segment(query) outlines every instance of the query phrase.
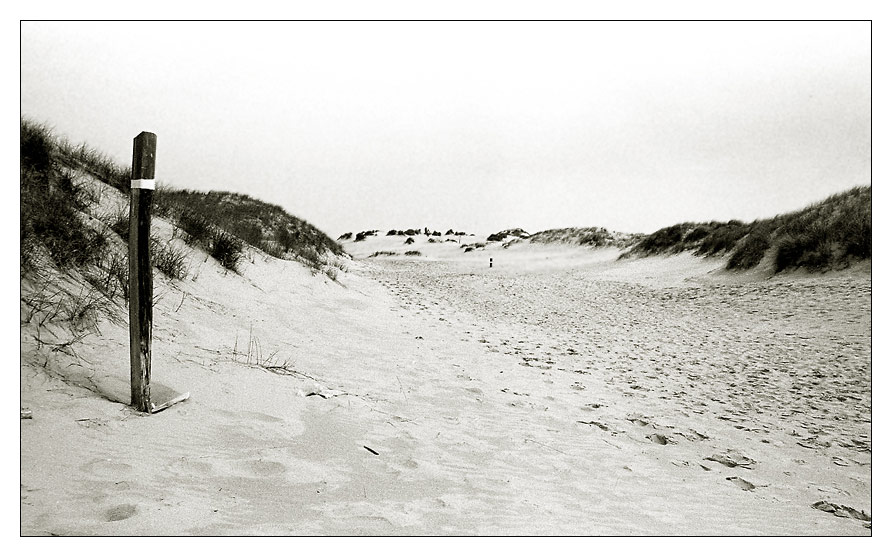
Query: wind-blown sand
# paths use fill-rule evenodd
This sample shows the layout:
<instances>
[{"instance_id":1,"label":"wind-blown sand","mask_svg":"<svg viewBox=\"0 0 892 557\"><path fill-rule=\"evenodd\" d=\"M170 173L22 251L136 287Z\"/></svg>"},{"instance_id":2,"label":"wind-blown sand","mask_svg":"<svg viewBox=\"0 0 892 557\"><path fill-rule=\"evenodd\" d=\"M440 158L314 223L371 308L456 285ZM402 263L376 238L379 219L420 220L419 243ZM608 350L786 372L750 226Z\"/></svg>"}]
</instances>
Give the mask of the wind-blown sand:
<instances>
[{"instance_id":1,"label":"wind-blown sand","mask_svg":"<svg viewBox=\"0 0 892 557\"><path fill-rule=\"evenodd\" d=\"M617 250L522 245L464 254L455 244L399 246L393 238L373 238L346 246L358 256L338 285L293 263L256 257L240 278L195 253L192 263L197 279L174 284L156 280L153 381L192 393L189 401L147 417L112 399L129 381L126 321L104 323L70 350L36 349L34 323L22 326L22 405L34 413L22 422L21 532L26 535L447 534L870 535L869 524L843 508L871 513L870 272L784 277L730 276L718 270L724 262L683 255L616 262ZM385 250L421 249L425 257L364 257ZM43 330L42 339L60 343L65 331ZM254 365L245 364L250 341ZM23 297L35 287L24 283Z\"/></svg>"}]
</instances>

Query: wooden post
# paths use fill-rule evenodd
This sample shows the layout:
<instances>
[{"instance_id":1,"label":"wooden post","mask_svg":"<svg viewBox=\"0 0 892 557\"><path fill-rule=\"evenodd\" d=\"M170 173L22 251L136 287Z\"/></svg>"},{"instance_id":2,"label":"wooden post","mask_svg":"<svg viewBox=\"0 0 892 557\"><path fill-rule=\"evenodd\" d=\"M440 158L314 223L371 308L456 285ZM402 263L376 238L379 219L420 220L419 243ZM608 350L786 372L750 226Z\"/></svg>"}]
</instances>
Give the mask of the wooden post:
<instances>
[{"instance_id":1,"label":"wooden post","mask_svg":"<svg viewBox=\"0 0 892 557\"><path fill-rule=\"evenodd\" d=\"M153 280L150 249L151 212L154 188L155 159L157 136L150 132L143 132L134 138L131 183L130 231L129 238L129 298L130 320L131 403L137 410L148 413L152 411L150 387L151 365Z\"/></svg>"}]
</instances>

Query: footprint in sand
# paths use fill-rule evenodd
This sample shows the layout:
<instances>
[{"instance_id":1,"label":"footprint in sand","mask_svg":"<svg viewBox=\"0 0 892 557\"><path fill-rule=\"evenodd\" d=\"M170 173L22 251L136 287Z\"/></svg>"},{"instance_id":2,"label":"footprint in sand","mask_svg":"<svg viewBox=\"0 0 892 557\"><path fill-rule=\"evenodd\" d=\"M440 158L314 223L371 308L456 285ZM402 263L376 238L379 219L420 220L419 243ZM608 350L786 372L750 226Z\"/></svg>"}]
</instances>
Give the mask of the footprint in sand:
<instances>
[{"instance_id":1,"label":"footprint in sand","mask_svg":"<svg viewBox=\"0 0 892 557\"><path fill-rule=\"evenodd\" d=\"M95 459L81 466L81 470L90 474L95 477L106 479L119 479L123 476L131 475L133 469L131 465L124 463L116 462L111 459Z\"/></svg>"},{"instance_id":2,"label":"footprint in sand","mask_svg":"<svg viewBox=\"0 0 892 557\"><path fill-rule=\"evenodd\" d=\"M122 505L117 505L108 509L104 513L105 519L107 522L111 522L125 520L137 514L137 507L132 504L120 504Z\"/></svg>"},{"instance_id":3,"label":"footprint in sand","mask_svg":"<svg viewBox=\"0 0 892 557\"><path fill-rule=\"evenodd\" d=\"M588 425L592 425L596 426L605 431L609 430L608 426L607 426L600 422L596 421L578 421L578 423Z\"/></svg>"},{"instance_id":4,"label":"footprint in sand","mask_svg":"<svg viewBox=\"0 0 892 557\"><path fill-rule=\"evenodd\" d=\"M726 480L730 481L742 489L748 491L755 491L756 486L750 482L742 478L738 477L727 477Z\"/></svg>"},{"instance_id":5,"label":"footprint in sand","mask_svg":"<svg viewBox=\"0 0 892 557\"><path fill-rule=\"evenodd\" d=\"M168 465L167 469L172 472L178 475L183 475L203 477L211 475L213 471L213 466L209 463L202 460L189 459L182 457Z\"/></svg>"},{"instance_id":6,"label":"footprint in sand","mask_svg":"<svg viewBox=\"0 0 892 557\"><path fill-rule=\"evenodd\" d=\"M256 476L271 476L283 473L286 469L286 466L276 461L260 459L252 460L241 463L241 467L245 469Z\"/></svg>"},{"instance_id":7,"label":"footprint in sand","mask_svg":"<svg viewBox=\"0 0 892 557\"><path fill-rule=\"evenodd\" d=\"M872 520L870 515L863 511L859 511L854 508L829 502L823 500L810 505L815 509L834 514L836 516L843 518L853 518L864 521L869 522Z\"/></svg>"},{"instance_id":8,"label":"footprint in sand","mask_svg":"<svg viewBox=\"0 0 892 557\"><path fill-rule=\"evenodd\" d=\"M743 455L736 451L729 451L723 454L715 454L704 459L720 463L728 467L735 467L750 468L757 462L752 459Z\"/></svg>"},{"instance_id":9,"label":"footprint in sand","mask_svg":"<svg viewBox=\"0 0 892 557\"><path fill-rule=\"evenodd\" d=\"M675 441L661 434L651 434L646 436L646 438L657 444L661 445L665 445L669 443L675 444Z\"/></svg>"}]
</instances>

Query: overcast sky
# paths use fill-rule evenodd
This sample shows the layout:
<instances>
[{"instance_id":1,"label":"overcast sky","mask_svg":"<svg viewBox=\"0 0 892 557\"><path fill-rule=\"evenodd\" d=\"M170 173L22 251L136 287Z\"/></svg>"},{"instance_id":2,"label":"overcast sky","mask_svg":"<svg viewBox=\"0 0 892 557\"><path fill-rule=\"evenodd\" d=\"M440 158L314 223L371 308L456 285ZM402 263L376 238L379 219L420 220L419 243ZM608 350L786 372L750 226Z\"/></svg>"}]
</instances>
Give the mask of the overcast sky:
<instances>
[{"instance_id":1,"label":"overcast sky","mask_svg":"<svg viewBox=\"0 0 892 557\"><path fill-rule=\"evenodd\" d=\"M23 115L53 125L57 132L129 163L133 137L145 129L158 135L156 178L181 188L239 191L275 203L332 234L374 228L454 228L485 234L513 226L533 231L564 226L601 226L625 232L646 232L687 220L750 220L796 209L871 179L870 23L173 23L22 23L21 98Z\"/></svg>"}]
</instances>

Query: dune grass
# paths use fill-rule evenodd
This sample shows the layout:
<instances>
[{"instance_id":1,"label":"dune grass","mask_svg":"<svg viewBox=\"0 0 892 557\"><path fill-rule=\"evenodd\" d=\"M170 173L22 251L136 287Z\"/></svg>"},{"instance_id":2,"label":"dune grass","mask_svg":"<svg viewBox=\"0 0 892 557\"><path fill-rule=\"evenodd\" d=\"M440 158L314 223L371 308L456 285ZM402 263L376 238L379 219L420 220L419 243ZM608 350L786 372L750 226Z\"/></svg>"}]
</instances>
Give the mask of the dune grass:
<instances>
[{"instance_id":1,"label":"dune grass","mask_svg":"<svg viewBox=\"0 0 892 557\"><path fill-rule=\"evenodd\" d=\"M565 243L590 247L627 247L640 236L636 235L612 232L602 227L585 227L583 228L572 228L550 229L534 233L528 237L531 243Z\"/></svg>"},{"instance_id":2,"label":"dune grass","mask_svg":"<svg viewBox=\"0 0 892 557\"><path fill-rule=\"evenodd\" d=\"M129 195L130 169L85 144L74 145L64 138L56 137L49 126L22 118L21 123L21 261L23 272L33 265L34 254L42 250L60 267L82 266L102 259L109 236L87 225L85 216L96 200L89 198L90 190L76 183L75 172L83 172ZM316 272L330 267L334 269L328 276L337 273L337 257L344 254L343 247L309 223L290 214L280 207L240 194L221 192L204 193L159 186L153 194L153 214L169 219L178 227L187 243L204 250L228 269L237 271L248 244L275 257L299 260ZM183 263L185 255L166 243L156 241L153 259L164 274L173 278L184 276ZM126 242L129 235L129 213L124 211L103 218L109 229Z\"/></svg>"},{"instance_id":3,"label":"dune grass","mask_svg":"<svg viewBox=\"0 0 892 557\"><path fill-rule=\"evenodd\" d=\"M687 222L664 228L644 237L624 255L649 255L677 253L691 251L700 256L729 255L726 267L731 270L745 270L755 268L774 249L773 261L768 262L773 272L802 268L811 271L824 271L848 266L854 262L872 258L872 234L871 215L872 199L870 186L860 186L832 196L801 210L745 224L739 221L696 223Z\"/></svg>"},{"instance_id":4,"label":"dune grass","mask_svg":"<svg viewBox=\"0 0 892 557\"><path fill-rule=\"evenodd\" d=\"M160 188L154 193L155 213L171 219L185 234L187 242L207 250L212 256L216 253L225 259L224 267L236 266L241 259L235 252L242 251L245 245L250 245L274 257L299 259L316 272L330 265L330 257L344 254L343 247L317 228L303 220L292 215L279 206L261 201L243 194L215 191L205 193L195 191Z\"/></svg>"},{"instance_id":5,"label":"dune grass","mask_svg":"<svg viewBox=\"0 0 892 557\"><path fill-rule=\"evenodd\" d=\"M85 210L88 199L72 175L56 159L57 148L49 126L21 120L20 206L21 210L20 232L21 250L21 265L23 272L33 269L38 252L44 251L57 267L64 269L85 265L96 258L104 248L107 238L86 225L80 214Z\"/></svg>"}]
</instances>

